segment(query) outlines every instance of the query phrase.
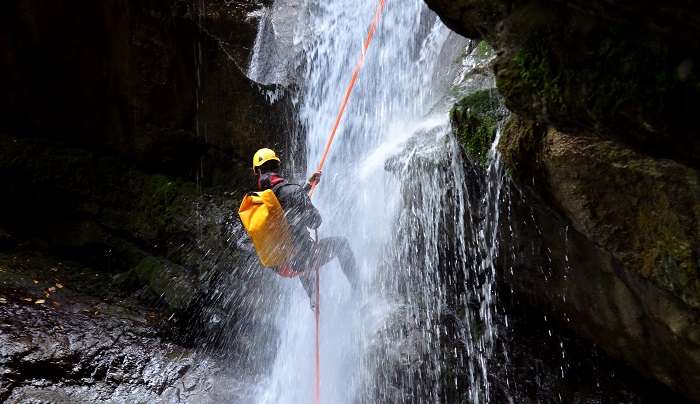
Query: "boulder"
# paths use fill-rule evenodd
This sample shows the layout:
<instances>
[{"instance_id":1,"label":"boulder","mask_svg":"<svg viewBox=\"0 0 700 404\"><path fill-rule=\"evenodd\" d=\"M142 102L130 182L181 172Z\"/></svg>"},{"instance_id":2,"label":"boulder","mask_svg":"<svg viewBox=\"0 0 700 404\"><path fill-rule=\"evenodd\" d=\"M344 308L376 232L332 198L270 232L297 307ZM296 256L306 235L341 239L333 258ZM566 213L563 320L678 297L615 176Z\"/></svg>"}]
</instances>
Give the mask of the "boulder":
<instances>
[{"instance_id":1,"label":"boulder","mask_svg":"<svg viewBox=\"0 0 700 404\"><path fill-rule=\"evenodd\" d=\"M697 328L700 243L698 221L698 175L700 148L694 117L700 112L700 94L696 64L700 57L698 42L700 7L674 0L661 6L654 2L529 0L514 2L502 0L425 0L451 28L474 39L486 40L498 53L494 63L497 87L508 109L515 113L500 138L499 150L515 190L502 214L511 216L503 228L498 277L522 297L641 372L663 382L692 399L700 399L695 376L698 372Z\"/></svg>"},{"instance_id":2,"label":"boulder","mask_svg":"<svg viewBox=\"0 0 700 404\"><path fill-rule=\"evenodd\" d=\"M501 231L507 253L502 253L502 268L514 267L513 272L503 271L500 279L516 290L518 296L534 304L597 344L612 356L631 364L645 375L659 380L690 398L700 397L696 375L700 374L700 341L697 336L700 323L698 302L700 279L699 263L700 173L696 170L669 160L657 159L639 153L617 142L590 135L571 135L514 117L505 130L500 147L507 165L514 167L515 189L506 222Z\"/></svg>"},{"instance_id":3,"label":"boulder","mask_svg":"<svg viewBox=\"0 0 700 404\"><path fill-rule=\"evenodd\" d=\"M670 160L656 159L637 153L615 142L588 136L571 136L550 128L545 138L542 156L549 187L553 198L571 220L574 228L607 251L627 269L640 275L672 293L691 308L700 309L700 190L700 172Z\"/></svg>"}]
</instances>

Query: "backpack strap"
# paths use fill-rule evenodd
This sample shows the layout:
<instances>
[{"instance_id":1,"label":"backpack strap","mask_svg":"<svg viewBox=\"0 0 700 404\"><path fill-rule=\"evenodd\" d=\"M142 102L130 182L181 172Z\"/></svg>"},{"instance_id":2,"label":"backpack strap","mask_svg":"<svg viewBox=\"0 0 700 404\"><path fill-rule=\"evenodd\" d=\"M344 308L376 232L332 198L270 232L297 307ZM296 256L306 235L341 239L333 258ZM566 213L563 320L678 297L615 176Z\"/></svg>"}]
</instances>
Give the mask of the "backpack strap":
<instances>
[{"instance_id":1,"label":"backpack strap","mask_svg":"<svg viewBox=\"0 0 700 404\"><path fill-rule=\"evenodd\" d=\"M275 195L277 195L277 191L285 186L292 185L294 184L291 184L285 180L284 180L273 186L271 189Z\"/></svg>"},{"instance_id":2,"label":"backpack strap","mask_svg":"<svg viewBox=\"0 0 700 404\"><path fill-rule=\"evenodd\" d=\"M292 185L284 181L279 183L271 188L267 188L271 190L272 190L275 195L276 197L277 195L277 191L283 187L287 185ZM260 190L258 191L250 191L245 194L247 195L257 195L264 191L265 190Z\"/></svg>"}]
</instances>

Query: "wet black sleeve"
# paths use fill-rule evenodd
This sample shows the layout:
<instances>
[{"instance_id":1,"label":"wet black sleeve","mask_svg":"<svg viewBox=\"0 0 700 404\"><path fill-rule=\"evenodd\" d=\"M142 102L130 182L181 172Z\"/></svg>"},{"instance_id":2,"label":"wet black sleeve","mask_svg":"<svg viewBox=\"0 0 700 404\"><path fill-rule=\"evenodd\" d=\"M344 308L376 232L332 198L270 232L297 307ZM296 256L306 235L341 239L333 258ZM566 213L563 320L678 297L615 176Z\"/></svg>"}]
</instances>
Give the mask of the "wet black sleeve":
<instances>
[{"instance_id":1,"label":"wet black sleeve","mask_svg":"<svg viewBox=\"0 0 700 404\"><path fill-rule=\"evenodd\" d=\"M316 229L321 225L322 221L321 215L312 203L307 193L303 187L297 187L294 192L295 205L298 206L301 214L301 222L305 224L307 228Z\"/></svg>"}]
</instances>

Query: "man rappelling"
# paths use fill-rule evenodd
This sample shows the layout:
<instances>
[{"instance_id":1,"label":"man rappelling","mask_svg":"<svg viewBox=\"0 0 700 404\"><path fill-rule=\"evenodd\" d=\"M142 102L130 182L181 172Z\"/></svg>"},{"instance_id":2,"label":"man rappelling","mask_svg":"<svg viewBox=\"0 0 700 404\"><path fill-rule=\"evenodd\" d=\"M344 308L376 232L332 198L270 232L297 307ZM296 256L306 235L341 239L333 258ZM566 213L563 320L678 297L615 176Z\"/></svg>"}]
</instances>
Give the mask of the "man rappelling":
<instances>
[{"instance_id":1,"label":"man rappelling","mask_svg":"<svg viewBox=\"0 0 700 404\"><path fill-rule=\"evenodd\" d=\"M314 285L313 278L313 271L337 257L343 272L355 291L359 291L359 279L356 261L346 237L329 237L314 241L310 234L310 230L316 230L321 225L322 219L317 209L313 206L308 193L320 180L321 171L315 172L304 186L288 182L280 173L280 160L274 151L266 147L257 151L253 158L253 170L257 180L258 192L249 193L244 199L239 211L242 221L252 240L262 264L274 268L278 274L284 277L298 277L313 304Z\"/></svg>"},{"instance_id":2,"label":"man rappelling","mask_svg":"<svg viewBox=\"0 0 700 404\"><path fill-rule=\"evenodd\" d=\"M365 60L369 46L375 34L386 0L379 0L375 13L364 41L359 59L352 72L351 78L342 100L316 171L303 188L298 185L287 183L279 173L280 160L271 149L260 149L253 157L253 169L258 179L258 192L249 194L242 201L239 213L244 226L251 237L263 266L275 267L281 276L299 276L302 284L311 300L315 316L315 358L314 403L320 404L321 369L320 364L320 295L319 290L320 280L319 267L334 258L338 258L342 269L355 292L359 292L359 283L357 267L353 254L346 239L338 237L313 241L309 234L309 229L317 230L321 223L321 217L310 201L310 195L314 192L334 139Z\"/></svg>"}]
</instances>

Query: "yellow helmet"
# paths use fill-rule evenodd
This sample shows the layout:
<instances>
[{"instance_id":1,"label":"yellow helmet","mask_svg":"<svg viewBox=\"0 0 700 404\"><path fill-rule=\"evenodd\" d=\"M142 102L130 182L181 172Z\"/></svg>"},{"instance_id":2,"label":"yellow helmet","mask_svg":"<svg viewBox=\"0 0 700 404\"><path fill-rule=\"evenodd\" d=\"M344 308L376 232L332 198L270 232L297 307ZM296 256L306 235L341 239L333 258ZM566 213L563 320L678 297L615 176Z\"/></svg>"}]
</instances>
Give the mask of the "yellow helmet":
<instances>
[{"instance_id":1,"label":"yellow helmet","mask_svg":"<svg viewBox=\"0 0 700 404\"><path fill-rule=\"evenodd\" d=\"M281 162L274 151L268 148L261 148L254 154L253 159L253 169L255 172L255 168L259 167L265 163L269 161L274 160Z\"/></svg>"}]
</instances>

